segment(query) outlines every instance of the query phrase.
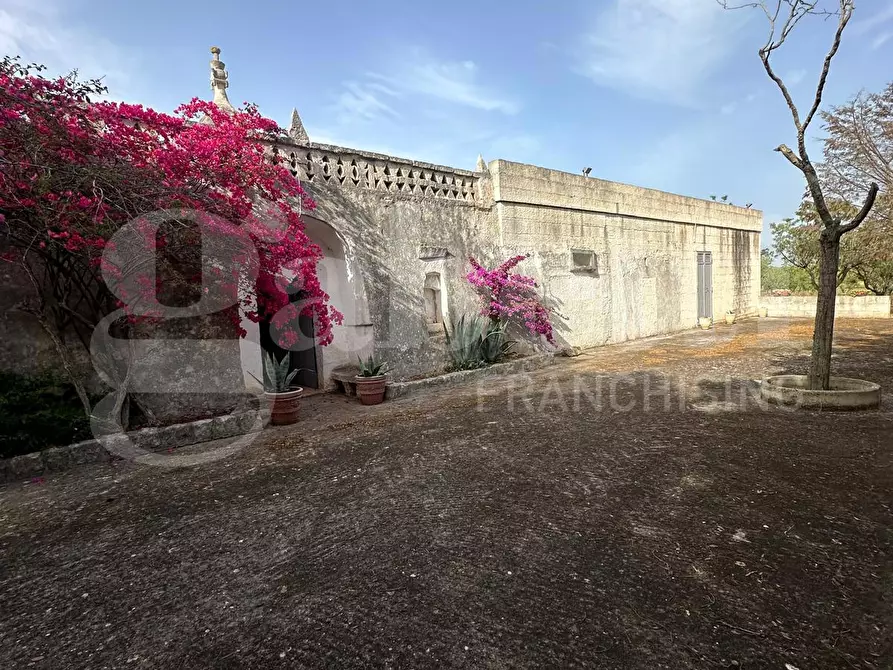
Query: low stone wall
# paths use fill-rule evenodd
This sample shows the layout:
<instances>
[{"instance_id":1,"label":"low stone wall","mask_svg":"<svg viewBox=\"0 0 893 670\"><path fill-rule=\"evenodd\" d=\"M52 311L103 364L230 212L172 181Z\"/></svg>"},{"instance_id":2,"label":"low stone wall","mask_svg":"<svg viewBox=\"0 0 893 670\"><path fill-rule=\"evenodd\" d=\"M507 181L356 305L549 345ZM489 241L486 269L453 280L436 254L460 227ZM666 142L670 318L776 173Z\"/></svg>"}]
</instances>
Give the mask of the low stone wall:
<instances>
[{"instance_id":1,"label":"low stone wall","mask_svg":"<svg viewBox=\"0 0 893 670\"><path fill-rule=\"evenodd\" d=\"M386 392L386 399L403 398L421 392L435 389L451 387L474 382L487 377L508 375L531 371L545 367L554 363L554 353L544 353L476 369L460 371L407 382L396 382L388 384Z\"/></svg>"},{"instance_id":2,"label":"low stone wall","mask_svg":"<svg viewBox=\"0 0 893 670\"><path fill-rule=\"evenodd\" d=\"M147 428L111 438L130 441L137 448L152 451L181 447L208 441L242 435L256 430L257 412L241 412L228 415L168 426ZM60 472L76 465L109 461L118 458L107 450L99 440L93 439L71 445L49 448L41 451L0 460L0 483L27 479L53 472ZM269 410L261 410L262 425L266 423Z\"/></svg>"},{"instance_id":3,"label":"low stone wall","mask_svg":"<svg viewBox=\"0 0 893 670\"><path fill-rule=\"evenodd\" d=\"M836 303L836 317L843 318L891 318L891 301L890 296L837 296ZM769 317L814 317L816 313L817 296L761 296L760 301L760 306L767 309Z\"/></svg>"}]
</instances>

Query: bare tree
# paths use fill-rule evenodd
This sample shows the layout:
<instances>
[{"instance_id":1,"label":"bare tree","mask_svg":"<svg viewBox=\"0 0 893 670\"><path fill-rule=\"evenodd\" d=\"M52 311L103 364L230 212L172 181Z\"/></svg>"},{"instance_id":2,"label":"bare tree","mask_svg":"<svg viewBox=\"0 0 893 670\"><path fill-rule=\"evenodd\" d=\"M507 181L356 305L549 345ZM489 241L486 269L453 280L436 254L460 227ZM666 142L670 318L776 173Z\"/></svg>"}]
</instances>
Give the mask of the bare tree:
<instances>
[{"instance_id":1,"label":"bare tree","mask_svg":"<svg viewBox=\"0 0 893 670\"><path fill-rule=\"evenodd\" d=\"M767 40L758 53L767 75L776 84L788 107L797 133L796 152L784 143L775 148L804 175L813 204L821 222L820 241L820 269L819 290L811 359L808 374L808 388L828 390L830 383L830 370L841 237L859 226L870 212L878 192L878 185L872 181L862 206L848 222L834 216L829 209L817 171L808 154L806 144L806 132L819 110L831 64L840 47L842 36L855 8L855 0L837 0L833 9L826 9L821 0L761 0L736 4L723 0L717 0L725 9L759 8L768 19L769 31ZM771 57L785 42L800 21L809 16L836 18L837 24L832 43L825 57L812 102L805 116L802 116L786 85L771 65Z\"/></svg>"}]
</instances>

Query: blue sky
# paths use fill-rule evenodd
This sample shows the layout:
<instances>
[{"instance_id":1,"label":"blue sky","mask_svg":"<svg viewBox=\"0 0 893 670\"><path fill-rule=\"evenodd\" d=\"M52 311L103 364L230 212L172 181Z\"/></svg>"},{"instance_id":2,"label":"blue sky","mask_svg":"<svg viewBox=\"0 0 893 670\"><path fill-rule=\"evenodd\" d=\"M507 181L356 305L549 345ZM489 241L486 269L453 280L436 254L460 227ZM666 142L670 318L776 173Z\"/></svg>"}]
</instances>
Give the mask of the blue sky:
<instances>
[{"instance_id":1,"label":"blue sky","mask_svg":"<svg viewBox=\"0 0 893 670\"><path fill-rule=\"evenodd\" d=\"M77 67L85 75L105 77L113 97L168 110L195 96L209 98L209 46L220 45L230 76L230 100L256 102L264 114L287 126L291 108L297 107L312 140L366 149L471 169L478 154L576 172L589 165L594 176L700 197L727 194L735 204L751 203L764 211L766 225L794 212L804 189L801 175L772 148L795 140L792 125L781 97L764 73L755 51L765 39L765 19L756 11L723 12L713 0L599 0L595 2L543 1L427 3L407 0L294 3L265 0L216 0L212 3L165 0L141 3L122 0L0 0L0 51L47 64L55 73ZM879 90L893 73L893 0L859 0L826 89L826 103L840 103L861 89ZM803 25L774 62L798 101L808 105L834 25L817 19Z\"/></svg>"}]
</instances>

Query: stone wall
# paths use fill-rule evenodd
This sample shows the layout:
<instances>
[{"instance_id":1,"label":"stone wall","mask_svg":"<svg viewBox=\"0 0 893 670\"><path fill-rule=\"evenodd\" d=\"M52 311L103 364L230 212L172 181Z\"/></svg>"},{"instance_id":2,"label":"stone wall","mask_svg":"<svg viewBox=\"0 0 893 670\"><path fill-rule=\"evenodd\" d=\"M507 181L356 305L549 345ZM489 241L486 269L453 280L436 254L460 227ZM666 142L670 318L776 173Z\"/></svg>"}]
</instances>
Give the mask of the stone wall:
<instances>
[{"instance_id":1,"label":"stone wall","mask_svg":"<svg viewBox=\"0 0 893 670\"><path fill-rule=\"evenodd\" d=\"M837 296L835 318L891 318L891 296ZM762 296L760 300L760 306L767 308L769 317L815 317L817 305L817 296Z\"/></svg>"},{"instance_id":2,"label":"stone wall","mask_svg":"<svg viewBox=\"0 0 893 670\"><path fill-rule=\"evenodd\" d=\"M321 266L322 283L346 317L331 346L316 348L317 367L325 387L334 368L374 351L392 364L394 379L405 380L441 369L446 361L446 340L442 329L463 315L477 313L480 304L464 277L469 255L492 267L514 254L530 254L517 270L535 277L554 312L558 346L593 346L692 328L697 322L697 252L713 252L714 316L730 308L741 314L755 311L759 302L761 214L757 211L500 160L471 172L345 148L285 142L273 146L318 205L307 214L307 233L326 250L327 259ZM0 365L28 370L18 359L48 350L32 327L24 339L10 332L19 316L4 316L8 336ZM229 365L240 367L247 385L254 381L247 372L259 375L260 353L256 336L233 344L214 369ZM439 288L437 305L442 323L429 323L431 305L426 302L426 289ZM205 408L182 408L184 416L205 412Z\"/></svg>"},{"instance_id":3,"label":"stone wall","mask_svg":"<svg viewBox=\"0 0 893 670\"><path fill-rule=\"evenodd\" d=\"M362 353L374 350L394 364L397 379L430 372L444 362L445 340L440 329L427 327L423 294L427 275L434 271L442 276L444 320L448 323L479 308L477 300L464 278L469 254L492 266L515 254L531 254L518 270L537 277L548 303L557 310L554 322L559 345L587 347L687 329L697 324L697 251L713 252L714 315L731 309L740 314L755 313L759 301L761 213L752 210L500 160L475 173L334 147L278 146L319 207L312 215L331 226L345 241L367 302L363 338L341 338L363 343ZM324 378L332 368L325 361L349 360L336 342L318 353ZM430 192L432 175L440 182L466 184L466 198L449 191ZM594 267L573 268L573 251L590 253Z\"/></svg>"},{"instance_id":4,"label":"stone wall","mask_svg":"<svg viewBox=\"0 0 893 670\"><path fill-rule=\"evenodd\" d=\"M356 315L369 314L365 319L346 314L341 338L318 351L317 357L324 379L328 377L335 364L357 360L355 356L375 352L390 363L395 377L403 378L440 368L445 361L446 341L442 326L430 328L426 322L424 291L428 274L437 273L441 280L443 320L448 325L463 314L477 311L477 300L464 279L468 256L494 255L493 243L498 234L493 209L465 202L452 202L406 193L390 194L318 183L304 183L305 188L318 204L313 216L331 226L346 243L348 265L353 271L338 279L362 283L355 294L362 297ZM343 351L347 341L355 350ZM332 286L324 286L330 294Z\"/></svg>"},{"instance_id":5,"label":"stone wall","mask_svg":"<svg viewBox=\"0 0 893 670\"><path fill-rule=\"evenodd\" d=\"M500 246L504 253L533 252L531 262L548 298L563 318L556 321L561 337L572 346L593 346L677 331L697 325L697 251L713 252L714 317L730 309L744 315L757 309L760 281L759 243L763 217L759 211L500 160L489 164L499 222ZM597 270L583 271L572 269L572 250L576 249L595 252Z\"/></svg>"}]
</instances>

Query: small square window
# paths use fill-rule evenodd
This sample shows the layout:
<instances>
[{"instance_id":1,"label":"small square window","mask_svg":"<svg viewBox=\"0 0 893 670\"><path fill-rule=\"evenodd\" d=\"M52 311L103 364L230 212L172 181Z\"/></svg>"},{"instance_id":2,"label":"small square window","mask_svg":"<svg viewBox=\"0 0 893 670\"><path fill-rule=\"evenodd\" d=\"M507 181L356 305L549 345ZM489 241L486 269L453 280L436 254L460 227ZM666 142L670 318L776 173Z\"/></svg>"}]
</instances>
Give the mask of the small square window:
<instances>
[{"instance_id":1,"label":"small square window","mask_svg":"<svg viewBox=\"0 0 893 670\"><path fill-rule=\"evenodd\" d=\"M598 261L596 253L591 250L571 249L572 262L571 267L571 271L586 272L597 274L598 270Z\"/></svg>"}]
</instances>

